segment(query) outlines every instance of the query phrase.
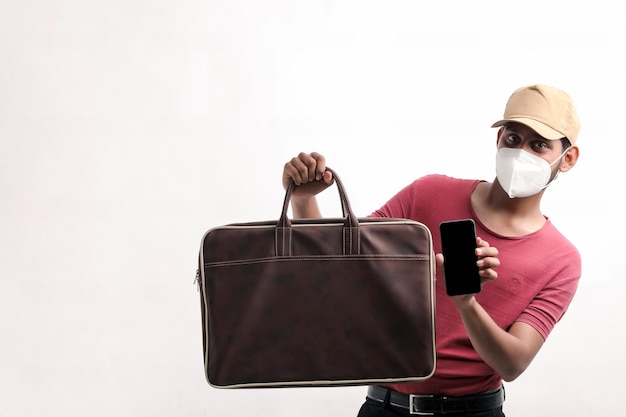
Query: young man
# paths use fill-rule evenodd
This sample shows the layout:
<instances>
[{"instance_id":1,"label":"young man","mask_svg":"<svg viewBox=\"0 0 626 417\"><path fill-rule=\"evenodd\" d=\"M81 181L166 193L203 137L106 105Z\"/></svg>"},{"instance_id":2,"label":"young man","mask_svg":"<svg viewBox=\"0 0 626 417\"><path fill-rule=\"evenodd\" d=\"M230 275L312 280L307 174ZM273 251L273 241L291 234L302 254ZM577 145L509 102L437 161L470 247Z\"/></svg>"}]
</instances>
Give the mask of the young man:
<instances>
[{"instance_id":1,"label":"young man","mask_svg":"<svg viewBox=\"0 0 626 417\"><path fill-rule=\"evenodd\" d=\"M577 162L579 152L576 142L580 125L576 111L568 94L550 86L534 85L517 89L508 99L503 119L493 124L498 130L497 141L496 177L492 182L458 179L440 175L430 175L420 178L400 191L371 216L415 219L431 229L438 266L436 288L436 336L437 366L434 376L422 382L369 387L366 400L358 416L446 415L503 416L504 391L502 381L513 381L528 367L554 326L562 317L574 296L581 273L581 261L578 251L541 212L540 203L547 186L562 172L568 172ZM439 225L444 220L471 218L476 223L478 264L483 285L479 294L448 296L445 291ZM284 165L283 184L286 188L292 178L297 186L292 195L292 207L295 218L322 217L314 196L332 183L332 176L325 168L325 158L317 153L302 153ZM412 354L408 345L406 355Z\"/></svg>"}]
</instances>

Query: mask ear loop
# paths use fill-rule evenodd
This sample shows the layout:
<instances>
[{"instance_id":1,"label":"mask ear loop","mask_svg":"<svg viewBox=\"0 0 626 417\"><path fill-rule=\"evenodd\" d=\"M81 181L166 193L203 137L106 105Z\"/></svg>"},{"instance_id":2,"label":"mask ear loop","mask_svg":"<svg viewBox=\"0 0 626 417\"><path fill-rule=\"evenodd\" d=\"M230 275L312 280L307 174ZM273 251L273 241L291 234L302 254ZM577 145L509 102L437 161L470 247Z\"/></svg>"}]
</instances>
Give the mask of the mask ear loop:
<instances>
[{"instance_id":1,"label":"mask ear loop","mask_svg":"<svg viewBox=\"0 0 626 417\"><path fill-rule=\"evenodd\" d=\"M549 165L551 169L553 167L552 166L558 162L562 162L562 159L569 149L569 148L563 151L557 159L550 164ZM547 184L543 187L542 186L542 190L548 187L552 182L556 180L559 175L561 169L557 169L556 173Z\"/></svg>"}]
</instances>

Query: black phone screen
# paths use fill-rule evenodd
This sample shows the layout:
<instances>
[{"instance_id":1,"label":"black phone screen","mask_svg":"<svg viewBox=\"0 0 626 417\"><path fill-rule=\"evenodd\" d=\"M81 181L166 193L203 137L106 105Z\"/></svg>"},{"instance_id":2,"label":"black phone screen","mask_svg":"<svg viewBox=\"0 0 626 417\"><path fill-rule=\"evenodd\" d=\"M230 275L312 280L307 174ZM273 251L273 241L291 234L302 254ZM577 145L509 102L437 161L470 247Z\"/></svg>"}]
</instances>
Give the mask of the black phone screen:
<instances>
[{"instance_id":1,"label":"black phone screen","mask_svg":"<svg viewBox=\"0 0 626 417\"><path fill-rule=\"evenodd\" d=\"M444 275L447 295L453 295L472 294L480 292L481 288L481 284L475 251L476 247L476 234L474 221L470 219L463 219L461 220L448 221L440 223L440 233L441 237L442 251L444 258Z\"/></svg>"}]
</instances>

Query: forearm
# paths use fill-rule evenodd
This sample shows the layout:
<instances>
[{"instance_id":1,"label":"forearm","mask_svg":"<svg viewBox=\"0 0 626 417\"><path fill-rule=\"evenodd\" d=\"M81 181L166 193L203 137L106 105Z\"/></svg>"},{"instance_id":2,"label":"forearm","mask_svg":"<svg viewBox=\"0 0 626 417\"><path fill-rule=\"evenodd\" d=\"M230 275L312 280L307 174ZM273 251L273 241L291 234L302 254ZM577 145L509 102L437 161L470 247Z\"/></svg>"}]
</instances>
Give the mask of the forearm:
<instances>
[{"instance_id":1,"label":"forearm","mask_svg":"<svg viewBox=\"0 0 626 417\"><path fill-rule=\"evenodd\" d=\"M463 322L473 346L482 359L506 381L511 381L518 377L528 366L542 345L543 340L539 334L529 326L522 323L515 323L510 332L505 331L498 326L473 296L462 303L457 304Z\"/></svg>"},{"instance_id":2,"label":"forearm","mask_svg":"<svg viewBox=\"0 0 626 417\"><path fill-rule=\"evenodd\" d=\"M317 201L318 200L314 197L303 199L298 199L292 198L291 202L293 215L294 218L320 218L322 217Z\"/></svg>"}]
</instances>

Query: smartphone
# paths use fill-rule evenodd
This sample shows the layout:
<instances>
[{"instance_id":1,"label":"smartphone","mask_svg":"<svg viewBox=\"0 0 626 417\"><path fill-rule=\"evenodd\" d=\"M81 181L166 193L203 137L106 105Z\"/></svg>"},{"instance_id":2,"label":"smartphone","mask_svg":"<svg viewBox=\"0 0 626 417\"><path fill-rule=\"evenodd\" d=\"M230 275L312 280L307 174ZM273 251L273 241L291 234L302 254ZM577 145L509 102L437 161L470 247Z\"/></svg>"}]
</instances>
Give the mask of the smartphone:
<instances>
[{"instance_id":1,"label":"smartphone","mask_svg":"<svg viewBox=\"0 0 626 417\"><path fill-rule=\"evenodd\" d=\"M481 281L477 264L478 259L475 252L476 248L476 234L474 221L471 219L460 219L462 220L445 221L440 224L440 232L442 248L442 252L444 257L444 276L447 294L451 296L455 295L472 294L480 292L481 288Z\"/></svg>"}]
</instances>

